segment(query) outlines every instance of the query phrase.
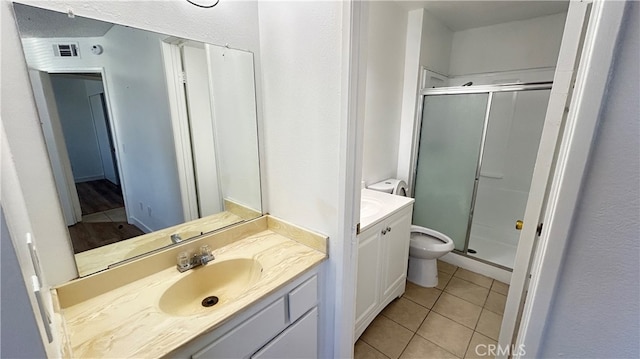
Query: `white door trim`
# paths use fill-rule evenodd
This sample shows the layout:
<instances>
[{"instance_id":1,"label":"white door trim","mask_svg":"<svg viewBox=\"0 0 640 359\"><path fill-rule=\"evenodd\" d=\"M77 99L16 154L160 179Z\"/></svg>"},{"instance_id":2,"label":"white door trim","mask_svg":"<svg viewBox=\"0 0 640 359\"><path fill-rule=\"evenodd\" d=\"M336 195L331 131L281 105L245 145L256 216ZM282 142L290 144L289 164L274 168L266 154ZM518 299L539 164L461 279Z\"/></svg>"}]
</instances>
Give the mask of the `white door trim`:
<instances>
[{"instance_id":1,"label":"white door trim","mask_svg":"<svg viewBox=\"0 0 640 359\"><path fill-rule=\"evenodd\" d=\"M182 71L182 63L180 49L177 43L162 42L162 53L167 84L169 104L178 172L179 185L184 218L185 222L199 218L196 194L192 152L191 147L190 132L187 111L187 106L184 91Z\"/></svg>"},{"instance_id":2,"label":"white door trim","mask_svg":"<svg viewBox=\"0 0 640 359\"><path fill-rule=\"evenodd\" d=\"M546 213L543 220L544 226L537 250L534 255L528 292L522 315L522 322L515 344L516 349L522 344L526 355L514 355L515 358L523 357L538 358L540 346L559 274L577 202L604 96L609 73L625 8L625 2L597 0L593 4L589 26L585 39L583 53L578 70L574 92L570 104L562 141L557 160L557 169L552 179Z\"/></svg>"},{"instance_id":3,"label":"white door trim","mask_svg":"<svg viewBox=\"0 0 640 359\"><path fill-rule=\"evenodd\" d=\"M358 242L357 235L360 219L360 183L362 176L362 163L364 112L364 82L366 78L366 66L362 66L361 59L366 49L368 4L363 1L344 1L342 8L343 21L342 44L342 92L347 95L342 96L341 112L340 147L346 150L340 153L339 193L342 203L338 217L338 227L344 239L336 242L341 243L342 248L334 251L339 257L334 259L336 268L333 279L338 285L333 303L333 328L327 328L333 343L333 353L323 353L325 357L344 358L353 358L354 345L355 309Z\"/></svg>"},{"instance_id":4,"label":"white door trim","mask_svg":"<svg viewBox=\"0 0 640 359\"><path fill-rule=\"evenodd\" d=\"M519 239L514 265L498 342L499 348L507 348L513 343L514 335L517 331L517 323L521 305L527 294L527 290L531 260L535 247L537 236L537 226L544 210L545 201L550 177L553 176L554 154L557 150L567 109L571 100L572 85L575 78L575 72L580 56L580 44L590 4L583 2L571 2L569 7L548 106L535 164L531 185L523 218L524 224ZM503 351L497 354L496 358L505 358L514 352Z\"/></svg>"},{"instance_id":5,"label":"white door trim","mask_svg":"<svg viewBox=\"0 0 640 359\"><path fill-rule=\"evenodd\" d=\"M111 103L111 94L108 76L104 67L77 67L69 69L43 69L50 74L79 73L100 73L105 97L105 102L107 114L110 120L109 123L114 143L116 159L120 180L120 184L125 205L125 210L127 218L130 219L130 200L127 192L126 171L123 166L122 145L120 141L121 136L118 130L118 118L114 114Z\"/></svg>"},{"instance_id":6,"label":"white door trim","mask_svg":"<svg viewBox=\"0 0 640 359\"><path fill-rule=\"evenodd\" d=\"M119 141L119 133L117 129L117 119L112 110L110 88L107 74L104 67L88 67L58 68L52 69L44 67L45 68L29 69L29 72L36 71L40 71L48 74L83 73L99 73L101 77L104 92L107 115L110 119L109 123L114 143L118 171L120 178L120 184L123 196L127 218L129 218L129 210L130 206L125 179L126 177L122 161L121 149L121 145ZM63 168L62 171L70 171L66 176L67 185L70 191L65 195L70 196L68 200L73 206L76 218L74 223L81 221L82 216L77 191L69 162L68 169ZM60 165L60 161L55 161L51 160L52 167ZM36 84L32 80L32 88L36 93ZM66 150L66 145L62 142L65 147L64 153L68 159L68 154ZM38 81L39 91L42 90L42 84ZM61 136L57 141L64 140ZM66 216L65 214L65 220L69 222ZM63 205L63 212L65 211ZM62 202L66 201L61 199Z\"/></svg>"},{"instance_id":7,"label":"white door trim","mask_svg":"<svg viewBox=\"0 0 640 359\"><path fill-rule=\"evenodd\" d=\"M33 69L29 69L29 76L31 81L34 97L40 120L52 170L63 215L67 226L70 226L81 221L82 217L81 209L73 175L56 104L48 72Z\"/></svg>"}]
</instances>

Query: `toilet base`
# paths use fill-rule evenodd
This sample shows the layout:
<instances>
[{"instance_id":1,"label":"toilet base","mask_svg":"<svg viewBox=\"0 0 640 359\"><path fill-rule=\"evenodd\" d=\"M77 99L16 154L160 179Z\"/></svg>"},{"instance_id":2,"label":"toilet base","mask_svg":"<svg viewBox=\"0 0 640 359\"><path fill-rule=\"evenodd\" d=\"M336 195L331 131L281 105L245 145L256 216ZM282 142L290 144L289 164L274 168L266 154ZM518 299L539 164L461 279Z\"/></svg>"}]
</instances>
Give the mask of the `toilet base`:
<instances>
[{"instance_id":1,"label":"toilet base","mask_svg":"<svg viewBox=\"0 0 640 359\"><path fill-rule=\"evenodd\" d=\"M425 259L409 256L408 274L407 279L411 282L423 287L436 287L438 284L438 280L437 259Z\"/></svg>"}]
</instances>

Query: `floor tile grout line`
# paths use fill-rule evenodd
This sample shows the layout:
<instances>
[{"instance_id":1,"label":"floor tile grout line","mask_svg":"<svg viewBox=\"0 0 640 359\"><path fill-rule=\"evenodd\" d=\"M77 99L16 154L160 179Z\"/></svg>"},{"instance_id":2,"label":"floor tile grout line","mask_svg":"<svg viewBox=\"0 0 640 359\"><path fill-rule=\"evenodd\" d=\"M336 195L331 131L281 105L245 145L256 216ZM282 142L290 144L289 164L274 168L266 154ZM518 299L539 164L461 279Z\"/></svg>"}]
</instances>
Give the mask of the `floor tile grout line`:
<instances>
[{"instance_id":1,"label":"floor tile grout line","mask_svg":"<svg viewBox=\"0 0 640 359\"><path fill-rule=\"evenodd\" d=\"M398 357L399 358L401 358L404 353L409 345L413 339L417 334L415 331L412 336L403 349Z\"/></svg>"},{"instance_id":2,"label":"floor tile grout line","mask_svg":"<svg viewBox=\"0 0 640 359\"><path fill-rule=\"evenodd\" d=\"M493 282L496 280L492 278L487 276L485 276L480 274L469 270L465 270L468 272L484 277L490 279L491 281L489 285L489 287L485 287L479 284L475 283L472 282L472 283L488 289L489 289L493 286ZM465 280L470 282L470 281L465 279L458 276L457 278L460 279ZM456 272L457 274L457 269ZM460 269L459 267L458 269Z\"/></svg>"},{"instance_id":3,"label":"floor tile grout line","mask_svg":"<svg viewBox=\"0 0 640 359\"><path fill-rule=\"evenodd\" d=\"M482 308L482 309L486 309L491 312L502 316L504 315L484 307L488 297L488 293L484 301L483 305L481 306L475 303L473 303L461 297L450 292L446 291L447 285L442 290L434 287L431 289L436 289L440 291L435 301L431 308L425 306L410 298L403 295L402 297L420 306L429 310L433 310L433 308L444 292L466 302ZM470 282L460 278L458 278L472 284L476 284L471 282ZM495 292L499 295L500 293ZM488 288L482 287L486 289Z\"/></svg>"},{"instance_id":4,"label":"floor tile grout line","mask_svg":"<svg viewBox=\"0 0 640 359\"><path fill-rule=\"evenodd\" d=\"M502 313L496 312L490 309L483 307L483 309L485 309L490 312L500 316L503 317L504 315L504 313Z\"/></svg>"},{"instance_id":5,"label":"floor tile grout line","mask_svg":"<svg viewBox=\"0 0 640 359\"><path fill-rule=\"evenodd\" d=\"M416 331L415 335L419 336L420 338L429 342L441 349L448 353L449 353L457 358L459 358L458 356L445 348L430 340L424 337L418 333ZM466 355L466 350L465 353Z\"/></svg>"},{"instance_id":6,"label":"floor tile grout line","mask_svg":"<svg viewBox=\"0 0 640 359\"><path fill-rule=\"evenodd\" d=\"M461 325L464 327L475 331L475 326L477 326L478 321L480 316L478 316L478 319L477 319L475 324L474 323L474 328L472 328L464 324L459 322L452 318L451 318L444 314L433 310L431 311L434 312L439 315L452 321L457 324Z\"/></svg>"},{"instance_id":7,"label":"floor tile grout line","mask_svg":"<svg viewBox=\"0 0 640 359\"><path fill-rule=\"evenodd\" d=\"M466 302L482 308L484 308L484 303L483 305L479 305L475 303L471 302L466 299L459 296L450 292L444 291L442 292L455 297ZM485 301L486 303L486 298Z\"/></svg>"},{"instance_id":8,"label":"floor tile grout line","mask_svg":"<svg viewBox=\"0 0 640 359\"><path fill-rule=\"evenodd\" d=\"M444 291L436 288L434 287L433 287L429 289L435 289L439 291L440 291L436 299L431 307L431 308L425 306L410 298L406 297L403 295L402 297L407 299L413 302L414 303L419 305L431 311L431 310ZM423 287L421 288L425 288L427 287ZM405 292L406 294L406 291Z\"/></svg>"},{"instance_id":9,"label":"floor tile grout line","mask_svg":"<svg viewBox=\"0 0 640 359\"><path fill-rule=\"evenodd\" d=\"M427 313L416 330L414 332L413 330L413 335L410 339L409 341L403 349L399 357L399 358L402 357L402 356L413 339L417 334L417 332L419 329L421 327L431 311L431 310L427 308L428 312Z\"/></svg>"},{"instance_id":10,"label":"floor tile grout line","mask_svg":"<svg viewBox=\"0 0 640 359\"><path fill-rule=\"evenodd\" d=\"M389 358L391 358L390 357L383 353L379 350L372 344L363 339L362 335L358 340L360 340L362 341L376 351L384 356L384 357ZM354 345L355 347L355 342Z\"/></svg>"},{"instance_id":11,"label":"floor tile grout line","mask_svg":"<svg viewBox=\"0 0 640 359\"><path fill-rule=\"evenodd\" d=\"M390 357L383 353L371 344L367 342L361 337L357 340L360 340L377 352L382 355L382 356L386 358L390 358ZM355 348L355 344L354 342L354 346Z\"/></svg>"},{"instance_id":12,"label":"floor tile grout line","mask_svg":"<svg viewBox=\"0 0 640 359\"><path fill-rule=\"evenodd\" d=\"M406 329L414 333L418 330L413 330L410 328L409 328L401 323L390 317L382 312L379 314L381 315L397 324ZM424 308L427 310L427 315L424 316L426 317L431 310L427 308L423 307ZM420 326L424 322L424 318L418 327L419 328Z\"/></svg>"}]
</instances>

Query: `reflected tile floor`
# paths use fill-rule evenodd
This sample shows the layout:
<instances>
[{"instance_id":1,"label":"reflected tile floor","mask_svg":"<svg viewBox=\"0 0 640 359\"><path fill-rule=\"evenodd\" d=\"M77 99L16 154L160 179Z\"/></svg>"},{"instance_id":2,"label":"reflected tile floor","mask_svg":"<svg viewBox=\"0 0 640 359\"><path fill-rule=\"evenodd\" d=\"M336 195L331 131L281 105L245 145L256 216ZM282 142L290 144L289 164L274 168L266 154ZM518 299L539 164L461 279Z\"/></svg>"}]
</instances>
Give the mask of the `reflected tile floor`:
<instances>
[{"instance_id":1,"label":"reflected tile floor","mask_svg":"<svg viewBox=\"0 0 640 359\"><path fill-rule=\"evenodd\" d=\"M393 301L380 313L354 345L354 357L358 359L379 358L487 358L486 349L488 344L497 344L508 289L508 285L473 272L442 262L438 260L439 282L437 288L424 288L408 282L405 293L402 297Z\"/></svg>"}]
</instances>

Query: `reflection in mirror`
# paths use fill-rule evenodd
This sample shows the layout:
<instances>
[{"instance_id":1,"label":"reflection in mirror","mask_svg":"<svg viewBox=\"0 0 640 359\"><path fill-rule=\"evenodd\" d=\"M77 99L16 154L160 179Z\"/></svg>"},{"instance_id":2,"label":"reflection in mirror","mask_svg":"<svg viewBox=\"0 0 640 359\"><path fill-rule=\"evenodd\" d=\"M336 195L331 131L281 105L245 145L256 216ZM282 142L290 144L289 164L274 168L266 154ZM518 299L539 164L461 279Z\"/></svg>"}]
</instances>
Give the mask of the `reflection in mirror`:
<instances>
[{"instance_id":1,"label":"reflection in mirror","mask_svg":"<svg viewBox=\"0 0 640 359\"><path fill-rule=\"evenodd\" d=\"M259 172L253 56L250 52L202 43L76 16L71 18L65 14L19 4L13 4L62 210L74 250L79 274L83 276L107 268L113 264L262 214Z\"/></svg>"}]
</instances>

